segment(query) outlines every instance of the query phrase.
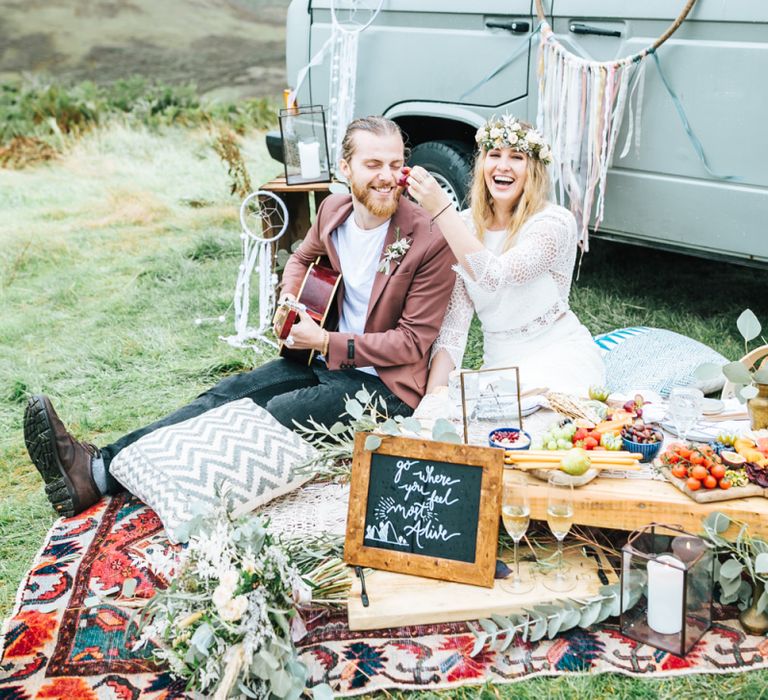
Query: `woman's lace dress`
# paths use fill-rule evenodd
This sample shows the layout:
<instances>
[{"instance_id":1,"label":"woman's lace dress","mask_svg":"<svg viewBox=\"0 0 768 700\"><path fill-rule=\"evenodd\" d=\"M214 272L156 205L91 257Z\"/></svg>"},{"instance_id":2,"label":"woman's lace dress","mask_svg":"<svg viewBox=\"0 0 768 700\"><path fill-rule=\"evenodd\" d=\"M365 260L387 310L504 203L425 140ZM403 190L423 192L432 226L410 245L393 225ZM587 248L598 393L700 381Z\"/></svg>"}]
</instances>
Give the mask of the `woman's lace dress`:
<instances>
[{"instance_id":1,"label":"woman's lace dress","mask_svg":"<svg viewBox=\"0 0 768 700\"><path fill-rule=\"evenodd\" d=\"M604 370L599 351L590 334L570 310L568 299L577 249L577 227L572 214L562 207L551 204L524 223L511 249L501 253L506 231L485 231L484 250L467 255L467 263L474 274L474 278L459 265L455 266L457 278L442 327L432 351L445 350L452 358L455 368L461 366L472 316L476 312L482 324L484 347L484 367L502 367L515 365L520 367L521 381L527 386L546 386L553 390L576 391L604 381ZM461 215L469 229L474 230L470 210L465 210Z\"/></svg>"}]
</instances>

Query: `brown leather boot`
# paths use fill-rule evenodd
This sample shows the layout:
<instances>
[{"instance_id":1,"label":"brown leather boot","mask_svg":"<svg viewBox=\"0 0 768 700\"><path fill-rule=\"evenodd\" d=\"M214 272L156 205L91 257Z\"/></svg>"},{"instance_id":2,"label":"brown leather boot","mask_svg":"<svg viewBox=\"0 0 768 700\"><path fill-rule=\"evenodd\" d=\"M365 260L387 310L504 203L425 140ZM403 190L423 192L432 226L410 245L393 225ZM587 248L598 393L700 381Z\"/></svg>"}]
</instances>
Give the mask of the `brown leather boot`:
<instances>
[{"instance_id":1,"label":"brown leather boot","mask_svg":"<svg viewBox=\"0 0 768 700\"><path fill-rule=\"evenodd\" d=\"M37 395L29 399L23 421L25 443L30 457L46 484L46 493L55 510L63 517L70 517L81 512L100 500L102 496L93 479L91 470L92 458L98 454L98 449L93 445L75 440L68 432L45 395Z\"/></svg>"}]
</instances>

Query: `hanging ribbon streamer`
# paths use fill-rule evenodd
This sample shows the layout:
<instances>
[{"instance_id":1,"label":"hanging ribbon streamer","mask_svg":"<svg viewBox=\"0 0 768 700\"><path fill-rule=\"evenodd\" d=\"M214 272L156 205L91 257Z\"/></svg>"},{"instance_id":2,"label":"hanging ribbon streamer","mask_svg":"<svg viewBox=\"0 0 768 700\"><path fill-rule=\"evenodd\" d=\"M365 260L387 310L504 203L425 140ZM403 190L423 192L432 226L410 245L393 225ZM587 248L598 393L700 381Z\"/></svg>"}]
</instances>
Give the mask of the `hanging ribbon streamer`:
<instances>
[{"instance_id":1,"label":"hanging ribbon streamer","mask_svg":"<svg viewBox=\"0 0 768 700\"><path fill-rule=\"evenodd\" d=\"M537 125L550 142L554 156L553 181L558 201L568 200L579 227L579 240L583 250L587 252L589 227L594 212L594 228L598 229L604 214L606 178L614 153L625 110L633 95L638 96L631 122L639 125L644 72L642 68L647 52L615 62L594 62L573 55L557 41L548 23L541 24L541 40L539 58L539 88ZM627 150L633 134L631 129L623 150ZM638 145L640 133L638 126L634 133Z\"/></svg>"},{"instance_id":2,"label":"hanging ribbon streamer","mask_svg":"<svg viewBox=\"0 0 768 700\"><path fill-rule=\"evenodd\" d=\"M557 40L546 18L541 0L536 0L536 13L540 20L539 91L537 125L551 144L554 159L553 182L558 201L562 203L567 199L578 223L580 244L583 252L588 250L590 221L596 230L603 221L607 172L613 160L625 110L629 107L628 129L620 157L627 156L633 141L639 151L647 56L653 56L663 81L674 102L687 134L708 173L718 178L710 169L701 145L687 122L682 106L661 71L656 51L680 26L697 0L688 0L677 18L651 46L635 55L615 61L598 62L572 54Z\"/></svg>"}]
</instances>

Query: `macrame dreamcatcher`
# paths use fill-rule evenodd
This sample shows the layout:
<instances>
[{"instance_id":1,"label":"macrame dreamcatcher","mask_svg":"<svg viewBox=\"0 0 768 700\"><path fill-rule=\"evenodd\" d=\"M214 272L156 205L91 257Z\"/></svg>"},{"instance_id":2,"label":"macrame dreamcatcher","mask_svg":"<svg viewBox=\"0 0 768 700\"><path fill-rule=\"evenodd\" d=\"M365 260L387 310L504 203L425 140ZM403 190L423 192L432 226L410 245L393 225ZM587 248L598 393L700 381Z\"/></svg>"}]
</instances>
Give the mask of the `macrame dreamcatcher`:
<instances>
[{"instance_id":1,"label":"macrame dreamcatcher","mask_svg":"<svg viewBox=\"0 0 768 700\"><path fill-rule=\"evenodd\" d=\"M295 104L298 91L311 68L318 66L324 61L326 55L330 55L330 74L328 106L328 138L331 167L335 169L341 149L341 145L346 128L353 118L355 102L359 35L370 26L379 14L384 0L331 0L330 8L331 20L331 36L298 75L296 87L289 97L289 108Z\"/></svg>"},{"instance_id":2,"label":"macrame dreamcatcher","mask_svg":"<svg viewBox=\"0 0 768 700\"><path fill-rule=\"evenodd\" d=\"M267 336L275 309L277 278L275 270L276 242L286 233L288 221L287 210L283 200L270 191L256 191L247 196L240 209L242 252L243 258L239 267L233 302L235 321L235 335L221 338L233 346L258 348L257 341L276 347L276 343ZM258 303L259 307L259 326L255 328L249 326L250 298L250 281L255 269L258 271L259 283Z\"/></svg>"},{"instance_id":3,"label":"macrame dreamcatcher","mask_svg":"<svg viewBox=\"0 0 768 700\"><path fill-rule=\"evenodd\" d=\"M588 228L594 211L594 229L598 228L603 218L607 172L612 161L625 109L629 106L629 119L627 135L620 157L624 157L629 151L634 134L635 145L639 148L645 71L647 60L680 26L697 0L688 0L678 18L651 46L632 56L613 61L597 62L573 55L558 41L546 19L541 0L536 0L536 10L540 21L539 90L537 126L544 133L552 148L554 158L553 177L558 200L563 203L567 197L578 224L582 251L588 250Z\"/></svg>"}]
</instances>

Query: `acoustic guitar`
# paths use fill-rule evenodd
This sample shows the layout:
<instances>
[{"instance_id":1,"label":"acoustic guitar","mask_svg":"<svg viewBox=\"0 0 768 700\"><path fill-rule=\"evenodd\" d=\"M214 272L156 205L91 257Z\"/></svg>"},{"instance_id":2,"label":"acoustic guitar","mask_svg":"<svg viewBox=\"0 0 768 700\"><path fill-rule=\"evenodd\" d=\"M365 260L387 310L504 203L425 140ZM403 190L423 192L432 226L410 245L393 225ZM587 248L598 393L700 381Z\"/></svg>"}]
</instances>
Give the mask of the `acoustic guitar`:
<instances>
[{"instance_id":1,"label":"acoustic guitar","mask_svg":"<svg viewBox=\"0 0 768 700\"><path fill-rule=\"evenodd\" d=\"M289 335L293 326L299 320L299 311L306 311L311 318L323 328L334 327L338 320L336 297L342 277L340 273L321 263L321 258L317 258L308 268L295 301L287 301L281 304L276 311L273 324L279 343L279 355L288 359L309 365L318 351L309 349L294 350L285 342Z\"/></svg>"}]
</instances>

